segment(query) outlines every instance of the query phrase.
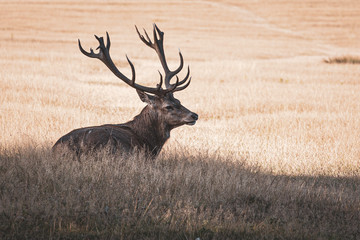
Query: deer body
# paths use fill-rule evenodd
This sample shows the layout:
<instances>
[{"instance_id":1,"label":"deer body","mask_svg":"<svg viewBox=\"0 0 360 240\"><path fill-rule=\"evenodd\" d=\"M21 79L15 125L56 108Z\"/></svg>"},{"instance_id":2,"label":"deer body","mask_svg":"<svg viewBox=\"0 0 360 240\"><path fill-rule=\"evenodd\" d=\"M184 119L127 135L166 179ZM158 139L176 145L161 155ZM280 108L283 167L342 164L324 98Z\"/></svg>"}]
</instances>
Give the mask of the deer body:
<instances>
[{"instance_id":1,"label":"deer body","mask_svg":"<svg viewBox=\"0 0 360 240\"><path fill-rule=\"evenodd\" d=\"M65 143L67 148L79 155L100 149L105 146L110 146L114 150L120 150L130 152L136 149L142 149L148 155L155 157L160 151L167 140L170 136L170 131L177 126L168 124L161 119L159 115L148 106L146 106L139 115L135 116L133 120L122 124L108 124L100 126L87 127L73 130L59 139L53 147L55 151L62 151ZM188 116L185 116L184 123L189 125L194 124L197 118L197 115L189 111Z\"/></svg>"},{"instance_id":2,"label":"deer body","mask_svg":"<svg viewBox=\"0 0 360 240\"><path fill-rule=\"evenodd\" d=\"M140 148L144 150L147 155L156 156L169 137L170 131L164 126L159 128L156 119L146 119L149 117L143 113L147 110L145 109L131 121L123 124L108 124L100 126L96 126L76 129L65 135L59 139L55 146L59 146L64 143L67 143L69 148L77 153L78 155L99 149L105 146L110 146L114 150L122 150L130 153L133 149Z\"/></svg>"},{"instance_id":3,"label":"deer body","mask_svg":"<svg viewBox=\"0 0 360 240\"><path fill-rule=\"evenodd\" d=\"M185 108L173 95L174 91L179 91L185 89L189 85L191 78L188 81L189 75L189 68L186 76L181 82L176 75L183 68L183 59L180 51L180 66L174 71L170 71L167 65L163 48L163 34L154 23L154 44L145 31L146 39L142 36L136 28L140 38L144 43L155 50L159 57L165 72L165 89L162 88L163 77L160 71L160 82L155 89L139 85L135 81L135 70L133 65L129 59L127 59L131 67L133 76L130 80L120 72L116 67L110 57L109 51L110 47L110 39L108 33L106 47L102 38L95 36L99 42L99 53L95 54L92 49L88 53L83 49L79 40L79 47L82 53L88 57L100 59L116 76L132 87L136 89L141 100L147 104L139 115L135 116L133 120L122 124L108 124L100 126L87 127L73 130L59 139L55 144L53 148L54 152L62 152L68 150L72 151L78 155L98 150L106 146L110 146L112 150L119 150L127 152L131 152L136 149L142 150L147 154L154 157L159 153L166 141L170 136L170 131L175 128L185 124L194 125L198 119L198 115ZM171 78L175 76L177 80L175 84L170 83Z\"/></svg>"}]
</instances>

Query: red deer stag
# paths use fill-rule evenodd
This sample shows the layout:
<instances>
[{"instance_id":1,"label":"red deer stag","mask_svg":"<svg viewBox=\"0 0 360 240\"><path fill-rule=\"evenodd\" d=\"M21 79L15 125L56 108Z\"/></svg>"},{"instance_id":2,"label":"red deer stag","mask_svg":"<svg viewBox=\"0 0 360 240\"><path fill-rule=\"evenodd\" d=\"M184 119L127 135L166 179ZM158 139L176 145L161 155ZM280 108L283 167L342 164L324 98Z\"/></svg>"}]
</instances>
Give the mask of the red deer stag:
<instances>
[{"instance_id":1,"label":"red deer stag","mask_svg":"<svg viewBox=\"0 0 360 240\"><path fill-rule=\"evenodd\" d=\"M89 53L83 49L79 39L78 42L80 51L85 55L91 58L96 58L102 61L117 77L136 90L141 100L147 104L142 110L139 115L135 116L133 120L122 124L108 124L100 126L87 127L74 130L63 136L56 142L53 148L55 152L63 152L64 148L79 155L100 149L106 146L110 146L113 151L118 150L130 153L135 149L143 150L145 153L154 157L159 153L166 141L170 136L170 131L175 128L185 124L190 125L194 125L198 119L198 115L181 105L180 101L173 96L174 92L183 90L189 85L191 80L189 66L186 75L184 79L180 81L177 75L183 68L183 56L179 50L180 66L172 72L169 68L165 56L163 42L164 34L154 23L153 30L154 43L153 43L144 29L145 38L139 31L135 25L135 27L140 39L148 46L155 50L159 58L165 73L164 80L166 88L162 88L163 81L163 77L160 71L160 83L155 87L148 87L140 85L135 82L135 69L131 61L126 57L132 72L132 78L130 79L121 73L114 64L110 56L110 40L108 32L106 47L103 38L95 36L99 43L99 53L94 53L92 48ZM169 83L174 76L176 77L176 83Z\"/></svg>"}]
</instances>

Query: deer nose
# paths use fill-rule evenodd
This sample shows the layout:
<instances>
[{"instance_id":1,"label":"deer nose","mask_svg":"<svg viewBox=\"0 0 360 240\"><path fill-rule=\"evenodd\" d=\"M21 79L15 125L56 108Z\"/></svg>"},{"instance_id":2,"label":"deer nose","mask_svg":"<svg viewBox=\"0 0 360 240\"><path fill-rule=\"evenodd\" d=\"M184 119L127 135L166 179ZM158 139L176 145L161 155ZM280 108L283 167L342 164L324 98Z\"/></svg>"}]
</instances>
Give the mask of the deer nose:
<instances>
[{"instance_id":1,"label":"deer nose","mask_svg":"<svg viewBox=\"0 0 360 240\"><path fill-rule=\"evenodd\" d=\"M194 120L198 120L198 115L196 113L192 113L191 116Z\"/></svg>"}]
</instances>

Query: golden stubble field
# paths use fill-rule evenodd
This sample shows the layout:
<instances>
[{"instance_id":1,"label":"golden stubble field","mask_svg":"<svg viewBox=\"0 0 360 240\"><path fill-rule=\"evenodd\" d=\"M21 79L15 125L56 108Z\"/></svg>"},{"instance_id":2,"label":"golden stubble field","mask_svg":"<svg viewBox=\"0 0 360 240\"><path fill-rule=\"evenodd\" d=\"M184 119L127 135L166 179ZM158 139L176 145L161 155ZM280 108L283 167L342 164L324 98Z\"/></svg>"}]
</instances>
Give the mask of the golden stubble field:
<instances>
[{"instance_id":1,"label":"golden stubble field","mask_svg":"<svg viewBox=\"0 0 360 240\"><path fill-rule=\"evenodd\" d=\"M87 58L80 53L76 39L81 39L84 49L96 48L98 44L93 35L104 36L107 30L112 40L111 55L120 70L126 75L131 75L125 53L135 65L138 82L153 87L158 81L158 70L161 66L154 51L143 44L138 38L134 26L151 31L154 21L165 34L165 50L170 67L178 67L178 48L182 52L186 65L190 65L192 82L186 90L176 95L186 107L199 114L199 120L195 126L185 126L175 130L160 156L164 157L176 151L222 157L240 162L247 168L276 176L343 177L360 178L360 65L342 64L326 64L323 60L333 56L360 56L360 2L351 0L341 1L274 1L225 1L0 1L0 8L0 150L6 157L13 151L21 153L25 149L49 149L59 137L75 128L108 123L120 123L132 119L144 106L135 91L115 77L100 61Z\"/></svg>"},{"instance_id":2,"label":"golden stubble field","mask_svg":"<svg viewBox=\"0 0 360 240\"><path fill-rule=\"evenodd\" d=\"M356 37L360 32L358 11L360 7L355 1L305 1L284 3L280 1L198 1L194 2L138 1L127 2L95 1L88 2L82 1L69 2L65 1L1 1L0 44L2 55L0 61L1 75L0 116L1 130L0 143L2 150L30 144L37 146L50 146L62 135L74 128L107 123L120 123L129 120L139 112L143 106L135 92L119 80L99 61L88 59L79 52L76 39L81 39L85 49L98 47L93 33L103 37L108 30L112 41L111 53L116 63L125 74L130 74L130 69L126 61L125 54L134 62L139 82L153 86L157 83L160 64L154 52L139 40L134 28L135 24L150 31L155 21L165 33L165 50L171 66L177 67L178 61L178 48L182 51L186 64L190 64L193 80L190 87L177 95L187 107L199 114L200 119L194 127L183 127L174 131L164 151L170 151L176 144L195 151L217 152L241 159L246 158L246 163L277 174L306 175L354 176L359 174L360 156L359 124L360 118L359 67L355 65L327 65L322 60L328 57L359 54L360 43Z\"/></svg>"}]
</instances>

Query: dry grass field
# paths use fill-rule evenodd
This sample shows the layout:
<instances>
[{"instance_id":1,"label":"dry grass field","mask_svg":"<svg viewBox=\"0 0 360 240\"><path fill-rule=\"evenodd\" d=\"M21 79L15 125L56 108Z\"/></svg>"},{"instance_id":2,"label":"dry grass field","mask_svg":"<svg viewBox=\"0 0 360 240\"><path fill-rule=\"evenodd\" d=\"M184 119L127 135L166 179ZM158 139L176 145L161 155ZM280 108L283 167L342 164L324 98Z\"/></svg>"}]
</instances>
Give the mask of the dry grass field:
<instances>
[{"instance_id":1,"label":"dry grass field","mask_svg":"<svg viewBox=\"0 0 360 240\"><path fill-rule=\"evenodd\" d=\"M360 233L360 64L327 64L326 60L338 58L360 59L360 2L352 0L315 0L193 1L97 1L71 0L4 1L0 5L0 239L168 239L321 239L359 239ZM175 94L185 106L199 114L198 124L175 129L156 161L146 161L142 155L108 157L104 151L79 162L51 156L51 147L59 137L75 128L128 121L144 108L135 91L115 77L100 61L89 59L80 53L77 44L78 37L86 50L98 44L93 35L104 36L107 30L112 40L111 54L116 64L126 76L131 74L125 55L126 53L135 65L138 81L144 85L155 86L161 66L154 52L138 39L134 25L151 32L154 21L165 33L165 50L170 67L177 67L179 47L191 70L192 82L186 90Z\"/></svg>"}]
</instances>

